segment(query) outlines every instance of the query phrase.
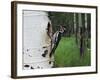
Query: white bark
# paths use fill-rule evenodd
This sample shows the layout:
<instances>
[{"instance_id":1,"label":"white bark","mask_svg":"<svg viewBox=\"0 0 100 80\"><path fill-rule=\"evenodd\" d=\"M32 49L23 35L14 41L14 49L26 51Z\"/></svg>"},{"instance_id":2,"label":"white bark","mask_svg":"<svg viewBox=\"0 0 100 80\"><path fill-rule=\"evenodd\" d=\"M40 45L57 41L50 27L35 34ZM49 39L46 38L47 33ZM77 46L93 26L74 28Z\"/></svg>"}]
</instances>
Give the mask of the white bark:
<instances>
[{"instance_id":1,"label":"white bark","mask_svg":"<svg viewBox=\"0 0 100 80\"><path fill-rule=\"evenodd\" d=\"M81 13L78 14L78 18L79 28L79 38L80 36L80 29L82 26L82 17Z\"/></svg>"},{"instance_id":2,"label":"white bark","mask_svg":"<svg viewBox=\"0 0 100 80\"><path fill-rule=\"evenodd\" d=\"M79 24L79 27L82 27L82 16L80 12L78 16L80 17L78 17L79 19L78 18L79 22L78 20Z\"/></svg>"},{"instance_id":3,"label":"white bark","mask_svg":"<svg viewBox=\"0 0 100 80\"><path fill-rule=\"evenodd\" d=\"M85 12L85 27L87 30L87 14Z\"/></svg>"},{"instance_id":4,"label":"white bark","mask_svg":"<svg viewBox=\"0 0 100 80\"><path fill-rule=\"evenodd\" d=\"M74 13L74 32L76 32L76 13Z\"/></svg>"},{"instance_id":5,"label":"white bark","mask_svg":"<svg viewBox=\"0 0 100 80\"><path fill-rule=\"evenodd\" d=\"M49 61L53 60L51 59L50 59L49 55L51 47L51 40L49 36L47 34L47 26L49 21L50 23L49 17L48 19L48 14L46 12L40 11L22 11L24 12L23 19L23 65L27 65L31 66L27 68L25 66L24 69L30 69L30 67L37 68L51 68L53 65L53 63L49 64ZM46 49L47 51L48 49L48 53L44 58L42 55ZM42 47L47 47L45 48Z\"/></svg>"}]
</instances>

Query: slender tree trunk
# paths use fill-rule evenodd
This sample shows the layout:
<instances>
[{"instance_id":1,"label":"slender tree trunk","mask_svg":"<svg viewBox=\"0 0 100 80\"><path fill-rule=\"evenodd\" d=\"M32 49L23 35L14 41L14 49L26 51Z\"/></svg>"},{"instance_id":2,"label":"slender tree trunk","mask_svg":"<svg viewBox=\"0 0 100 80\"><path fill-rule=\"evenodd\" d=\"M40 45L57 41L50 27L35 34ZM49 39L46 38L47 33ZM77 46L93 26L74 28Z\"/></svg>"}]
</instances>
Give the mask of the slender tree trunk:
<instances>
[{"instance_id":1,"label":"slender tree trunk","mask_svg":"<svg viewBox=\"0 0 100 80\"><path fill-rule=\"evenodd\" d=\"M85 39L86 37L85 42L86 47L88 47L88 30L87 26L88 28L87 23L87 14L85 12L85 31L86 29L85 34Z\"/></svg>"},{"instance_id":2,"label":"slender tree trunk","mask_svg":"<svg viewBox=\"0 0 100 80\"><path fill-rule=\"evenodd\" d=\"M79 24L79 33L80 33L82 26L82 16L80 12L78 16L79 20L78 18L79 22L78 20Z\"/></svg>"},{"instance_id":3,"label":"slender tree trunk","mask_svg":"<svg viewBox=\"0 0 100 80\"><path fill-rule=\"evenodd\" d=\"M74 34L76 31L76 13L74 13Z\"/></svg>"},{"instance_id":4,"label":"slender tree trunk","mask_svg":"<svg viewBox=\"0 0 100 80\"><path fill-rule=\"evenodd\" d=\"M77 31L76 20L76 13L74 13L74 32L76 39L76 45L78 42L77 35Z\"/></svg>"},{"instance_id":5,"label":"slender tree trunk","mask_svg":"<svg viewBox=\"0 0 100 80\"><path fill-rule=\"evenodd\" d=\"M80 56L82 57L84 52L83 43L83 34L82 21L82 16L80 12L78 16L79 20L78 18L79 22L78 20L79 24L79 35L80 47Z\"/></svg>"}]
</instances>

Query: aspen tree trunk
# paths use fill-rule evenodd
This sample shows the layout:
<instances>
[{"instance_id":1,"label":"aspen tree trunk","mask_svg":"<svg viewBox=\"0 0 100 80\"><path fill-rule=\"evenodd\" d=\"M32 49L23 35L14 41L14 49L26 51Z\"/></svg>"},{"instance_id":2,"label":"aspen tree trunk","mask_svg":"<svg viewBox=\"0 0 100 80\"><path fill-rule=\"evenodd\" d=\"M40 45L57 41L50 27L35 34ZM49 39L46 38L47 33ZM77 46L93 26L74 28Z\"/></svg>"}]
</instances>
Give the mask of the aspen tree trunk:
<instances>
[{"instance_id":1,"label":"aspen tree trunk","mask_svg":"<svg viewBox=\"0 0 100 80\"><path fill-rule=\"evenodd\" d=\"M74 32L76 32L76 13L74 13Z\"/></svg>"},{"instance_id":2,"label":"aspen tree trunk","mask_svg":"<svg viewBox=\"0 0 100 80\"><path fill-rule=\"evenodd\" d=\"M79 24L79 37L80 45L79 43L80 49L80 56L83 56L84 51L83 46L83 34L82 21L82 16L80 12L78 16L79 20L78 18L79 22L78 20Z\"/></svg>"},{"instance_id":3,"label":"aspen tree trunk","mask_svg":"<svg viewBox=\"0 0 100 80\"><path fill-rule=\"evenodd\" d=\"M85 30L85 36L86 40L85 41L86 47L88 47L88 31L87 26L88 28L87 23L87 14L85 12L85 28L86 32Z\"/></svg>"},{"instance_id":4,"label":"aspen tree trunk","mask_svg":"<svg viewBox=\"0 0 100 80\"><path fill-rule=\"evenodd\" d=\"M76 13L74 13L74 32L76 39L76 43L78 43L77 35L77 31L76 20Z\"/></svg>"},{"instance_id":5,"label":"aspen tree trunk","mask_svg":"<svg viewBox=\"0 0 100 80\"><path fill-rule=\"evenodd\" d=\"M51 40L50 36L53 34L49 34L48 36L48 33L52 32L52 28L50 19L48 17L48 13L44 11L23 11L23 45L22 43L23 47L23 69L27 70L36 69L51 68L54 66L54 57L53 55L50 59L49 55L51 51L50 52L51 48Z\"/></svg>"},{"instance_id":6,"label":"aspen tree trunk","mask_svg":"<svg viewBox=\"0 0 100 80\"><path fill-rule=\"evenodd\" d=\"M78 16L79 20L78 18L79 22L78 20L79 24L79 33L80 33L82 26L82 16L80 12Z\"/></svg>"},{"instance_id":7,"label":"aspen tree trunk","mask_svg":"<svg viewBox=\"0 0 100 80\"><path fill-rule=\"evenodd\" d=\"M85 12L85 27L87 30L87 14Z\"/></svg>"}]
</instances>

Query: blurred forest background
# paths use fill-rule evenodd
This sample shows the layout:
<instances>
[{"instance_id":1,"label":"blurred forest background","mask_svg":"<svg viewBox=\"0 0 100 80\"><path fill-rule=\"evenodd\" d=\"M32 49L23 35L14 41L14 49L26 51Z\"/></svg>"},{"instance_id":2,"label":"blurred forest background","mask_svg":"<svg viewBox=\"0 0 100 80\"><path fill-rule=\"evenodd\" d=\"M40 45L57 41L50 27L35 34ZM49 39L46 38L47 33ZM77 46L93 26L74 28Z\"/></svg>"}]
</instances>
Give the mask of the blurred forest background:
<instances>
[{"instance_id":1,"label":"blurred forest background","mask_svg":"<svg viewBox=\"0 0 100 80\"><path fill-rule=\"evenodd\" d=\"M50 19L52 24L53 30L53 32L55 32L60 29L59 28L60 25L66 28L66 30L62 36L61 40L54 54L55 56L55 67L66 67L83 66L90 66L91 64L91 14L87 13L75 13L59 12L48 12L49 16Z\"/></svg>"}]
</instances>

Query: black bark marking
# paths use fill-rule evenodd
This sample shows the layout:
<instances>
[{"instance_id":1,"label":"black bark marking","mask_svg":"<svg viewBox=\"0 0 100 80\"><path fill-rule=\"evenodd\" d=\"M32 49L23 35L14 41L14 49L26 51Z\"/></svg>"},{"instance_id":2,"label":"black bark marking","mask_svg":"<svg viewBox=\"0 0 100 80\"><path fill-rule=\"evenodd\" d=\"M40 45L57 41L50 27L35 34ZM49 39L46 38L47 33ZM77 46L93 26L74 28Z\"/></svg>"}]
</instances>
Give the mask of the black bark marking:
<instances>
[{"instance_id":1,"label":"black bark marking","mask_svg":"<svg viewBox=\"0 0 100 80\"><path fill-rule=\"evenodd\" d=\"M51 64L51 61L49 61L49 64Z\"/></svg>"},{"instance_id":2,"label":"black bark marking","mask_svg":"<svg viewBox=\"0 0 100 80\"><path fill-rule=\"evenodd\" d=\"M48 52L48 50L45 50L43 54L42 55L43 57L47 57L46 56Z\"/></svg>"},{"instance_id":3,"label":"black bark marking","mask_svg":"<svg viewBox=\"0 0 100 80\"><path fill-rule=\"evenodd\" d=\"M35 69L32 67L31 65L31 69Z\"/></svg>"},{"instance_id":4,"label":"black bark marking","mask_svg":"<svg viewBox=\"0 0 100 80\"><path fill-rule=\"evenodd\" d=\"M43 48L47 48L45 45Z\"/></svg>"},{"instance_id":5,"label":"black bark marking","mask_svg":"<svg viewBox=\"0 0 100 80\"><path fill-rule=\"evenodd\" d=\"M39 66L36 68L41 68Z\"/></svg>"},{"instance_id":6,"label":"black bark marking","mask_svg":"<svg viewBox=\"0 0 100 80\"><path fill-rule=\"evenodd\" d=\"M52 68L55 68L53 65Z\"/></svg>"},{"instance_id":7,"label":"black bark marking","mask_svg":"<svg viewBox=\"0 0 100 80\"><path fill-rule=\"evenodd\" d=\"M27 49L27 53L29 50L30 49Z\"/></svg>"},{"instance_id":8,"label":"black bark marking","mask_svg":"<svg viewBox=\"0 0 100 80\"><path fill-rule=\"evenodd\" d=\"M24 67L29 67L29 65L24 65Z\"/></svg>"},{"instance_id":9,"label":"black bark marking","mask_svg":"<svg viewBox=\"0 0 100 80\"><path fill-rule=\"evenodd\" d=\"M47 29L46 28L48 36L51 38L52 36L52 27L50 23L51 22L48 22Z\"/></svg>"},{"instance_id":10,"label":"black bark marking","mask_svg":"<svg viewBox=\"0 0 100 80\"><path fill-rule=\"evenodd\" d=\"M29 57L32 57L30 54Z\"/></svg>"}]
</instances>

